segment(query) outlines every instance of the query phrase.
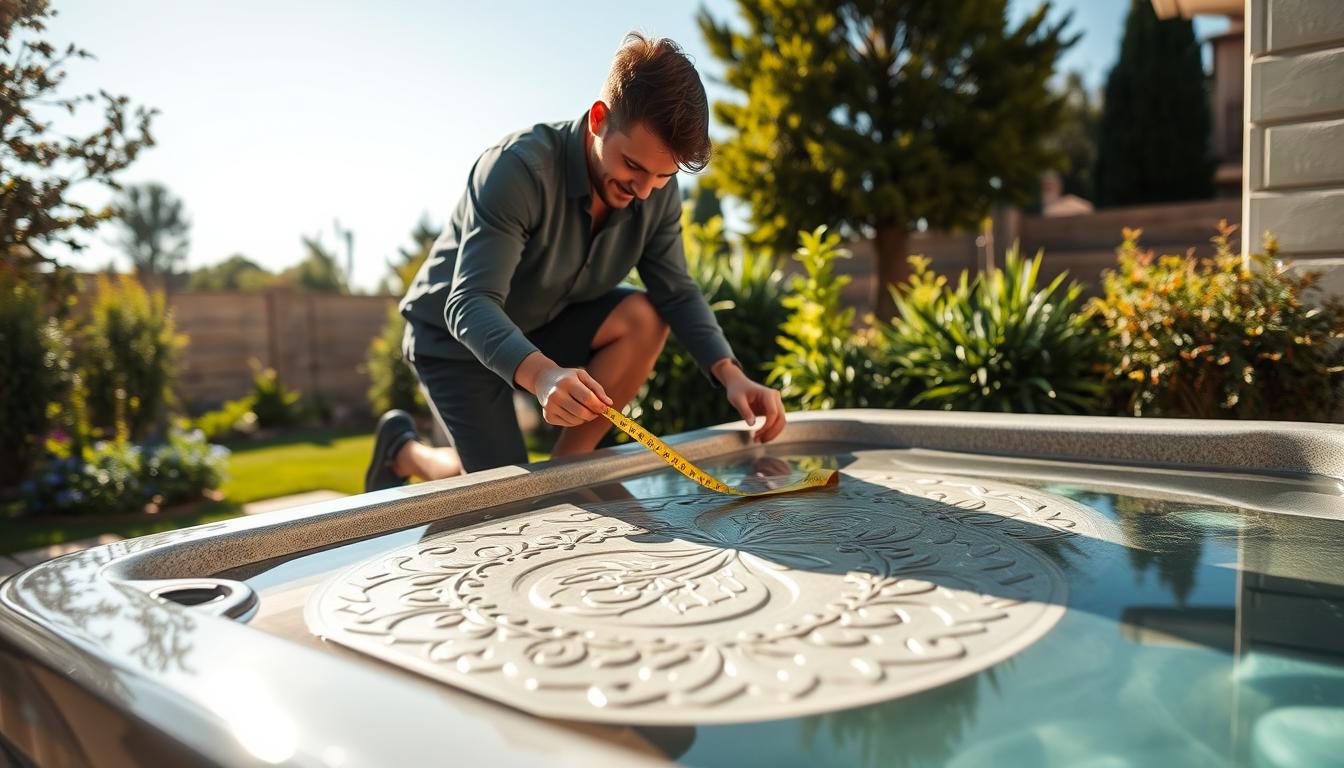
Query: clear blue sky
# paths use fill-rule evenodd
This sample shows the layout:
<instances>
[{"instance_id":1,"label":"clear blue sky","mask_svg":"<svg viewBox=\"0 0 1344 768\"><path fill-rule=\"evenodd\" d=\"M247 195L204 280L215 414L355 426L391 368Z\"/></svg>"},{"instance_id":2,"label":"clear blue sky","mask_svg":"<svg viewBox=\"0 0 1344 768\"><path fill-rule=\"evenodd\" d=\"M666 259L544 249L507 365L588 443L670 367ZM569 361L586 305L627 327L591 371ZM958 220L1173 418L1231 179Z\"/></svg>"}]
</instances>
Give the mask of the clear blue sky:
<instances>
[{"instance_id":1,"label":"clear blue sky","mask_svg":"<svg viewBox=\"0 0 1344 768\"><path fill-rule=\"evenodd\" d=\"M233 0L227 3L172 0L54 0L60 14L49 29L56 42L74 41L99 58L72 66L68 91L105 88L161 110L153 130L159 143L122 176L128 182L158 180L184 199L193 224L189 268L212 263L238 252L275 270L301 259L300 235L322 233L325 244L334 245L333 220L355 232L355 285L372 289L422 213L441 223L459 197L468 169L478 154L500 136L539 121L573 119L595 98L614 50L630 28L677 39L711 77L717 70L701 39L691 3L626 0L584 15L576 4L549 2L388 2ZM1064 58L1061 68L1082 71L1090 85L1100 87L1117 51L1128 0L1062 0L1053 12L1074 11L1072 28L1085 36ZM110 232L101 232L74 264L94 269L119 258ZM718 18L731 15L735 4L726 0L705 3ZM1201 36L1223 29L1222 19L1198 20ZM1034 0L1011 0L1015 17L1036 7ZM726 93L708 82L711 98Z\"/></svg>"}]
</instances>

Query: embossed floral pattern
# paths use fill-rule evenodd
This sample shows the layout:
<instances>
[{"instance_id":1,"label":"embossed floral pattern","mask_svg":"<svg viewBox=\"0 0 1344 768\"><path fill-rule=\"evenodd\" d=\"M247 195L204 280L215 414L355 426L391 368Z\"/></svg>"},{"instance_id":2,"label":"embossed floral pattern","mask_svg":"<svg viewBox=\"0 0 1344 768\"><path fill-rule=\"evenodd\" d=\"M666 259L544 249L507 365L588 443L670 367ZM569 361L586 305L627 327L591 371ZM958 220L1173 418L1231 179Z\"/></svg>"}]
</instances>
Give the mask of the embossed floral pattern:
<instances>
[{"instance_id":1,"label":"embossed floral pattern","mask_svg":"<svg viewBox=\"0 0 1344 768\"><path fill-rule=\"evenodd\" d=\"M868 473L857 488L747 502L700 496L551 508L442 535L360 565L321 588L308 605L312 630L337 642L539 714L616 722L695 724L788 716L857 705L941 684L984 668L1044 635L1064 611L1065 583L1055 566L1024 540L1071 535L1093 512L1070 501L1022 488L1004 489L943 478Z\"/></svg>"}]
</instances>

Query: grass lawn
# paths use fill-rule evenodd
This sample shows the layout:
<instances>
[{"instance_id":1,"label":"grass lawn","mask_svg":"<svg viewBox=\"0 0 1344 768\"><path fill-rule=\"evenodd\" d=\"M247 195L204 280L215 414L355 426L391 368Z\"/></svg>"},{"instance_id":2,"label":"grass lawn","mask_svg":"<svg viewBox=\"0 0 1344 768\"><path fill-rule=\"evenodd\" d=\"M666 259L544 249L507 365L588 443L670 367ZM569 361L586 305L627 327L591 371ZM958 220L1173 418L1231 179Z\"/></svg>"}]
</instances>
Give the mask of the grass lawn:
<instances>
[{"instance_id":1,"label":"grass lawn","mask_svg":"<svg viewBox=\"0 0 1344 768\"><path fill-rule=\"evenodd\" d=\"M228 478L221 489L227 501L240 504L321 489L326 489L352 495L363 492L364 473L370 459L374 438L372 434L343 434L326 431L299 433L263 443L243 443L229 446L233 452L228 465Z\"/></svg>"},{"instance_id":2,"label":"grass lawn","mask_svg":"<svg viewBox=\"0 0 1344 768\"><path fill-rule=\"evenodd\" d=\"M110 533L129 538L226 519L242 514L242 505L250 502L321 489L350 494L363 493L363 477L372 450L374 435L323 430L294 433L273 439L232 444L222 501L208 501L156 515L142 515L112 518L82 518L2 519L17 514L18 509L0 510L0 555ZM531 452L531 461L546 460L547 454Z\"/></svg>"}]
</instances>

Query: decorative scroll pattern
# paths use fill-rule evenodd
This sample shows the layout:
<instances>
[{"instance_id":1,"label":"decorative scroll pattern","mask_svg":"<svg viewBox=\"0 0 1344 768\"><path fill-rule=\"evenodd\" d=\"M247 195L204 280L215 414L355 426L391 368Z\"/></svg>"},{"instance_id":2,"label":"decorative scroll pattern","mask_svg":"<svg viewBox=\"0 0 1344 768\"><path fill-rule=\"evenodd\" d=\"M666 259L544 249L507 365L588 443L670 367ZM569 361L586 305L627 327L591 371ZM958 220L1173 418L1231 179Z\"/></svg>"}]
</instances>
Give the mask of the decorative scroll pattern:
<instances>
[{"instance_id":1,"label":"decorative scroll pattern","mask_svg":"<svg viewBox=\"0 0 1344 768\"><path fill-rule=\"evenodd\" d=\"M934 515L979 527L990 527L995 531L1019 540L1042 540L1062 538L1074 534L1096 537L1106 521L1088 507L1057 495L1032 489L1000 483L989 483L948 476L936 476L899 471L847 470L846 474L861 480L890 488L894 493L923 498L935 502Z\"/></svg>"},{"instance_id":2,"label":"decorative scroll pattern","mask_svg":"<svg viewBox=\"0 0 1344 768\"><path fill-rule=\"evenodd\" d=\"M605 503L585 509L564 505L449 532L358 566L324 585L311 599L306 613L312 631L341 644L538 714L571 719L647 724L694 724L785 717L849 707L930 688L990 666L1044 636L1064 612L1067 585L1056 566L1027 540L1071 535L1093 512L1073 502L1026 489L967 484L952 478L903 476L868 472L835 490L746 502L706 496Z\"/></svg>"}]
</instances>

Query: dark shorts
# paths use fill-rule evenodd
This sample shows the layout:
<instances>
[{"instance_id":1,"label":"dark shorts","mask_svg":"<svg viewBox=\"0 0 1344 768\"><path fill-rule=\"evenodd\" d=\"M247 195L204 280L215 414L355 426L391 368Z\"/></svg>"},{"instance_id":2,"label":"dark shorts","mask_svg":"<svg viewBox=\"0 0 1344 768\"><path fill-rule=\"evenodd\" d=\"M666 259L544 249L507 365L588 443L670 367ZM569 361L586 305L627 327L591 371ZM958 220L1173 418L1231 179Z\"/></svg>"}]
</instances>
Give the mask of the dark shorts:
<instances>
[{"instance_id":1,"label":"dark shorts","mask_svg":"<svg viewBox=\"0 0 1344 768\"><path fill-rule=\"evenodd\" d=\"M450 360L416 355L413 365L434 415L449 436L466 472L528 462L527 453L514 408L513 394L517 388L477 361ZM543 354L563 367L584 367L592 357L592 341L604 321L619 303L639 289L621 286L596 299L566 307L554 320L526 335Z\"/></svg>"}]
</instances>

